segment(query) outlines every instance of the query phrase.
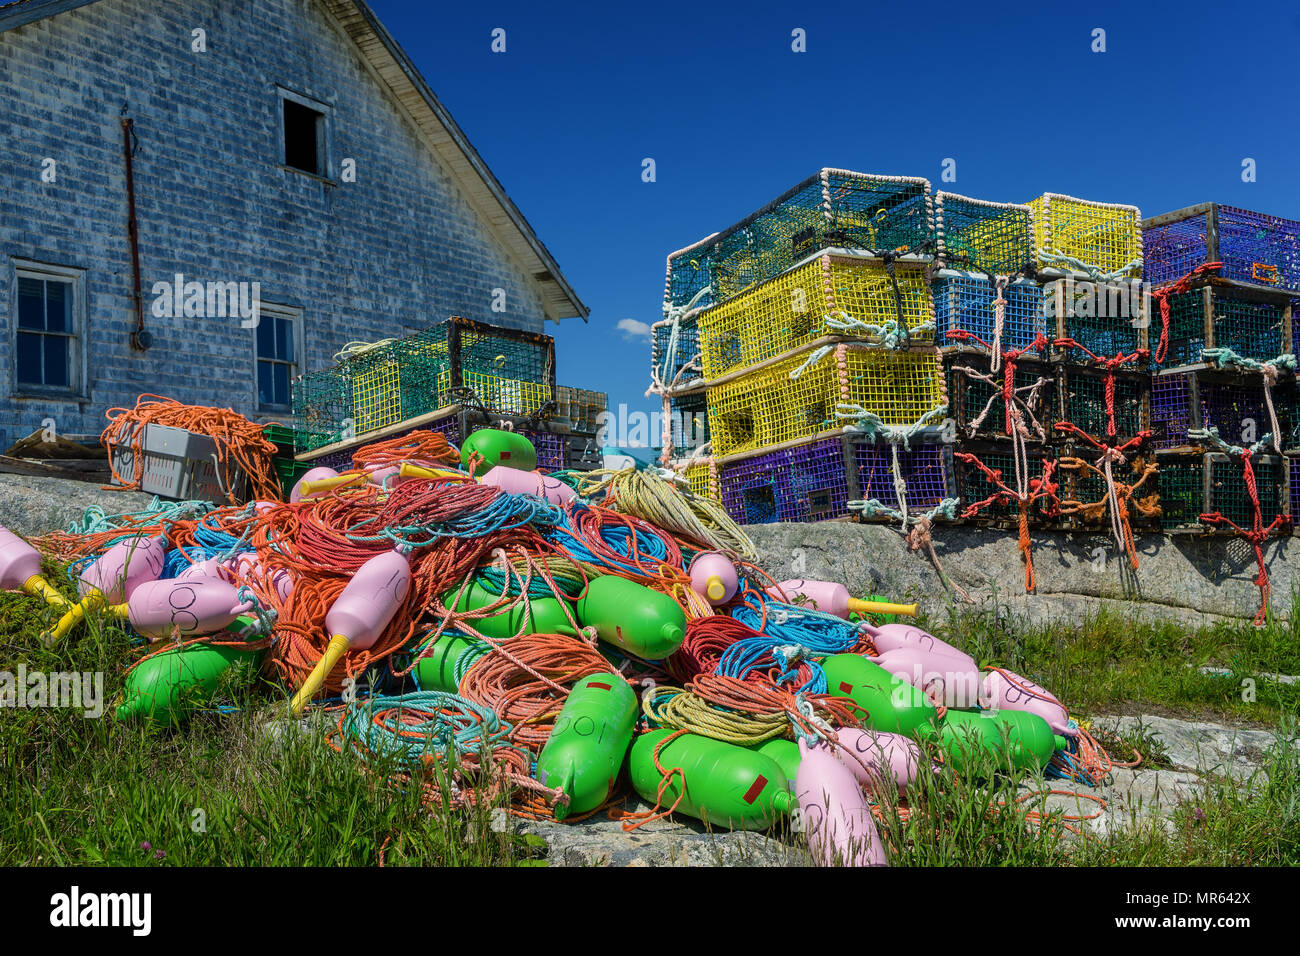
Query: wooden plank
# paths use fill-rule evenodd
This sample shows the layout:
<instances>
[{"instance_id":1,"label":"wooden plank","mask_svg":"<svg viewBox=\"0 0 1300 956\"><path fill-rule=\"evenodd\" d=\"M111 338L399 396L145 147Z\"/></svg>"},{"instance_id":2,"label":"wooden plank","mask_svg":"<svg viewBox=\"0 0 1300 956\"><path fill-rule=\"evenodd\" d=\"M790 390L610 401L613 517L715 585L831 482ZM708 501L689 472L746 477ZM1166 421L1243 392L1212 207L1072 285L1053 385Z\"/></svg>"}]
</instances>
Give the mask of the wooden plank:
<instances>
[{"instance_id":1,"label":"wooden plank","mask_svg":"<svg viewBox=\"0 0 1300 956\"><path fill-rule=\"evenodd\" d=\"M53 477L101 484L111 476L106 461L101 463L101 468L96 471L63 467L0 455L0 473L15 474L36 477Z\"/></svg>"}]
</instances>

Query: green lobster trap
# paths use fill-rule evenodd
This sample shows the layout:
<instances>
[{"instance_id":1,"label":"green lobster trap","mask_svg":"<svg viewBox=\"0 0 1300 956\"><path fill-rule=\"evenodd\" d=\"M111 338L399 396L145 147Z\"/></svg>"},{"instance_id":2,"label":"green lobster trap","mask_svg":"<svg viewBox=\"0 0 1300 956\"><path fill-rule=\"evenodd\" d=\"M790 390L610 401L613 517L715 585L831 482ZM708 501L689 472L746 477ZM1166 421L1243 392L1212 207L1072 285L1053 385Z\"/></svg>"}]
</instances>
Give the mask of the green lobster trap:
<instances>
[{"instance_id":1,"label":"green lobster trap","mask_svg":"<svg viewBox=\"0 0 1300 956\"><path fill-rule=\"evenodd\" d=\"M1203 351L1208 348L1228 349L1244 358L1265 362L1292 350L1292 299L1285 293L1234 285L1222 279L1209 279L1194 289L1168 295L1166 311L1157 302L1152 310L1149 333L1153 364L1168 369L1200 364L1204 361Z\"/></svg>"},{"instance_id":2,"label":"green lobster trap","mask_svg":"<svg viewBox=\"0 0 1300 956\"><path fill-rule=\"evenodd\" d=\"M398 340L389 340L343 353L337 365L301 376L294 381L293 396L299 454L391 427L457 404L501 415L542 417L555 409L555 342L550 336L501 328L454 316L430 328Z\"/></svg>"},{"instance_id":3,"label":"green lobster trap","mask_svg":"<svg viewBox=\"0 0 1300 956\"><path fill-rule=\"evenodd\" d=\"M963 520L977 525L1016 529L1019 521L1019 503L1015 496L1017 492L1017 456L1011 441L964 442L953 455L953 471L956 493L960 500L959 514ZM1031 526L1039 528L1058 527L1062 525L1056 490L1058 479L1056 453L1049 447L1029 448L1025 463L1028 469L1019 475L1028 499L1027 516ZM997 477L990 480L985 467Z\"/></svg>"},{"instance_id":4,"label":"green lobster trap","mask_svg":"<svg viewBox=\"0 0 1300 956\"><path fill-rule=\"evenodd\" d=\"M1009 357L1004 353L997 370L993 372L991 356L976 353L957 352L944 355L950 414L956 426L956 434L963 439L1002 439L1011 437L1012 409L1016 410L1029 432L1027 441L1041 443L1053 438L1052 426L1059 418L1058 368L1038 357ZM1009 385L1011 398L1009 408L1005 396Z\"/></svg>"},{"instance_id":5,"label":"green lobster trap","mask_svg":"<svg viewBox=\"0 0 1300 956\"><path fill-rule=\"evenodd\" d=\"M934 194L936 246L936 262L949 268L981 272L991 275L1010 275L1024 271L1034 264L1033 213L1028 205L991 202L940 191Z\"/></svg>"},{"instance_id":6,"label":"green lobster trap","mask_svg":"<svg viewBox=\"0 0 1300 956\"><path fill-rule=\"evenodd\" d=\"M1071 424L1101 444L1116 446L1151 430L1151 377L1144 372L1125 369L1106 369L1086 366L1060 365L1057 372L1058 394L1055 406L1061 411L1057 425ZM1058 427L1058 432L1066 431L1069 438L1078 438L1072 430Z\"/></svg>"},{"instance_id":7,"label":"green lobster trap","mask_svg":"<svg viewBox=\"0 0 1300 956\"><path fill-rule=\"evenodd\" d=\"M844 170L824 168L737 224L668 256L664 313L721 303L756 284L774 277L821 250L836 247L897 254L927 254L933 239L933 217L929 182L924 178L870 175Z\"/></svg>"}]
</instances>

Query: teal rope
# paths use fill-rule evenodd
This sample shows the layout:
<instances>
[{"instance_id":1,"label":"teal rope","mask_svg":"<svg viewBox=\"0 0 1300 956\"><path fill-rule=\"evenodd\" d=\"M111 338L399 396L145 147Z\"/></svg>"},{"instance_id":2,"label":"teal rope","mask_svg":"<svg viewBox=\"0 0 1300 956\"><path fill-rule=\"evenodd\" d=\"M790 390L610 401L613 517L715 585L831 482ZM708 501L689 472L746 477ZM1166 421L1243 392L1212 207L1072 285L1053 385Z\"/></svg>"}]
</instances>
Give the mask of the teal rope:
<instances>
[{"instance_id":1,"label":"teal rope","mask_svg":"<svg viewBox=\"0 0 1300 956\"><path fill-rule=\"evenodd\" d=\"M442 759L453 753L457 756L491 750L504 743L511 728L492 710L456 695L435 691L420 691L392 697L376 696L350 704L342 725L344 737L353 753L364 758L393 757L408 765L417 763L430 754ZM383 714L379 723L374 720L375 714Z\"/></svg>"},{"instance_id":2,"label":"teal rope","mask_svg":"<svg viewBox=\"0 0 1300 956\"><path fill-rule=\"evenodd\" d=\"M851 511L857 511L867 518L882 516L898 521L903 520L903 515L900 511L873 498L868 500L856 500L847 502L846 507ZM908 514L907 519L909 524L915 524L923 517L932 521L938 517L955 522L959 498L945 498L932 508L921 514Z\"/></svg>"},{"instance_id":3,"label":"teal rope","mask_svg":"<svg viewBox=\"0 0 1300 956\"><path fill-rule=\"evenodd\" d=\"M100 506L92 506L86 509L81 520L71 522L67 530L69 534L82 536L117 530L123 527L127 521L133 519L141 523L171 522L199 517L217 508L210 502L193 500L164 502L155 495L150 505L140 511L108 515ZM123 533L123 538L139 534L138 530L131 530Z\"/></svg>"}]
</instances>

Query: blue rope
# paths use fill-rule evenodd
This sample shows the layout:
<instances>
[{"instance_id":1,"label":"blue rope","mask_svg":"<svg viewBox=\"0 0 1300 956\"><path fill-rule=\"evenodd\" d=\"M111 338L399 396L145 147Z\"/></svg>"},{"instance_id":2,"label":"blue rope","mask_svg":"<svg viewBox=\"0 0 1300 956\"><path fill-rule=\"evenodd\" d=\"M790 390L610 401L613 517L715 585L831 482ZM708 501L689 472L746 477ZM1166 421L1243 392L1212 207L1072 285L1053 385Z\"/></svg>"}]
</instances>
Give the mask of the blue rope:
<instances>
[{"instance_id":1,"label":"blue rope","mask_svg":"<svg viewBox=\"0 0 1300 956\"><path fill-rule=\"evenodd\" d=\"M361 543L393 542L413 549L430 546L443 538L471 538L482 537L530 524L541 526L556 524L563 514L559 508L534 495L503 493L495 498L485 507L436 524L419 524L377 527L377 533L373 535L350 533L346 535L350 540ZM363 529L379 521L381 516L377 515L357 523L357 529Z\"/></svg>"},{"instance_id":2,"label":"blue rope","mask_svg":"<svg viewBox=\"0 0 1300 956\"><path fill-rule=\"evenodd\" d=\"M567 553L573 560L623 571L640 576L643 572L632 564L595 555L581 537L574 531L571 520L585 510L585 506L574 504L569 512L560 512L560 519L547 533L547 538ZM601 526L601 541L620 556L631 559L633 552L633 541L640 558L668 562L668 547L663 538L625 525Z\"/></svg>"},{"instance_id":3,"label":"blue rope","mask_svg":"<svg viewBox=\"0 0 1300 956\"><path fill-rule=\"evenodd\" d=\"M775 644L789 645L796 644L808 649L813 657L827 656L847 651L858 642L857 626L829 613L769 600L765 605L767 612L767 622L763 625L761 612L744 604L732 609L732 616L743 624L770 637Z\"/></svg>"},{"instance_id":4,"label":"blue rope","mask_svg":"<svg viewBox=\"0 0 1300 956\"><path fill-rule=\"evenodd\" d=\"M796 645L797 653L785 654L781 648L792 646L765 635L738 641L727 647L715 668L716 674L742 680L750 673L770 669L774 663L784 669L777 679L777 683L791 683L799 677L798 666L801 661L808 664L811 674L807 681L795 688L796 692L813 693L825 693L828 685L822 667L806 653L807 649Z\"/></svg>"}]
</instances>

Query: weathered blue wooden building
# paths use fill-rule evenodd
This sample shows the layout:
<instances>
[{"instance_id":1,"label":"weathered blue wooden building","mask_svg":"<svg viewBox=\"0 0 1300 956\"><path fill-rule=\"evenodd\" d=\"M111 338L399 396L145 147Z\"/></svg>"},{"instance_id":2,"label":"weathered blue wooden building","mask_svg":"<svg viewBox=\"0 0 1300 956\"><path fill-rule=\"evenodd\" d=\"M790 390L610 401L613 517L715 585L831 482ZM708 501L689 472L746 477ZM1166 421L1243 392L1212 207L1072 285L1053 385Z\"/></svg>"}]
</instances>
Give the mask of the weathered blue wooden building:
<instances>
[{"instance_id":1,"label":"weathered blue wooden building","mask_svg":"<svg viewBox=\"0 0 1300 956\"><path fill-rule=\"evenodd\" d=\"M588 315L550 254L413 64L361 0L20 0L0 5L0 311L6 334L0 353L0 449L51 419L64 435L98 435L108 407L133 404L140 393L157 393L189 403L226 406L261 420L286 415L292 376L327 365L345 343L397 336L454 315L540 332L545 321Z\"/></svg>"}]
</instances>

